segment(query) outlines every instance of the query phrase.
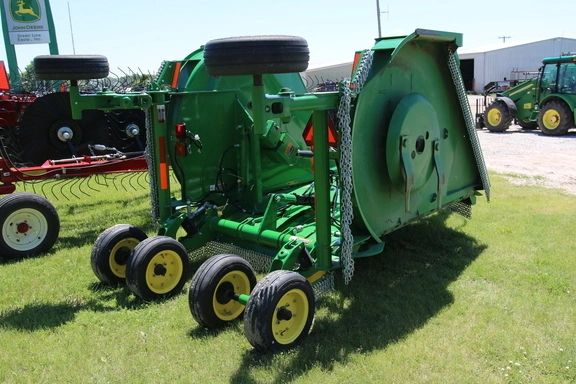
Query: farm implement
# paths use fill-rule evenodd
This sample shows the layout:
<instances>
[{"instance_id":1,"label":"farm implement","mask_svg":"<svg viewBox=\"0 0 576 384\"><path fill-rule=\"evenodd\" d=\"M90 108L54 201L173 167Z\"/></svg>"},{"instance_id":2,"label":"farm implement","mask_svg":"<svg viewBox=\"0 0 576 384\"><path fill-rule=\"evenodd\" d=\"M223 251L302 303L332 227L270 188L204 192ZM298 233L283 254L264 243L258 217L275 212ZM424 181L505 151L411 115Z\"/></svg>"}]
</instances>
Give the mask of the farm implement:
<instances>
[{"instance_id":1,"label":"farm implement","mask_svg":"<svg viewBox=\"0 0 576 384\"><path fill-rule=\"evenodd\" d=\"M96 187L91 185L90 178L96 175L109 175L118 173L137 172L142 175L147 168L144 154L127 154L101 155L46 161L42 166L15 167L3 151L0 161L0 195L7 195L0 198L0 257L9 258L17 258L36 255L48 251L54 244L58 237L60 226L60 219L54 206L45 198L35 193L23 192L15 192L17 184L43 182L38 188L42 194L70 198L84 199L97 192L113 184L105 178L98 182ZM134 173L129 178L141 178ZM67 186L67 192L62 191ZM53 184L46 184L47 180Z\"/></svg>"},{"instance_id":2,"label":"farm implement","mask_svg":"<svg viewBox=\"0 0 576 384\"><path fill-rule=\"evenodd\" d=\"M354 259L381 254L387 233L447 207L467 215L482 189L489 195L489 182L458 66L457 50L463 38L460 34L416 29L410 36L378 39L373 48L356 53L353 77L336 92L307 93L299 73L308 66L309 52L305 39L288 36L243 37L212 40L183 60L164 62L155 81L147 92L118 94L104 92L81 95L76 89L77 80L107 76L98 64L106 60L102 56L36 58L36 74L41 78L71 80L72 118L79 118L83 110L139 109L147 112L147 135L153 221L158 225L157 235L150 237L134 225L118 224L104 231L94 243L90 264L99 280L109 284L125 283L135 295L149 301L178 294L191 274L191 258L210 256L193 275L188 298L192 316L202 327L217 328L244 315L245 335L254 348L264 351L282 349L298 343L309 333L314 316L316 295L333 287L334 271L341 270L346 284L354 277ZM170 171L181 186L177 196L171 186ZM258 282L255 270L269 273Z\"/></svg>"},{"instance_id":3,"label":"farm implement","mask_svg":"<svg viewBox=\"0 0 576 384\"><path fill-rule=\"evenodd\" d=\"M63 197L85 198L96 190L90 183L91 176L133 172L139 173L126 177L140 179L147 167L144 155L144 112L140 110L121 110L108 113L99 110L84 111L80 119L72 120L69 92L56 92L37 97L35 93L12 91L3 62L0 68L0 128L2 137L0 141L0 195L9 195L0 198L0 257L10 258L35 255L49 250L57 239L60 227L58 215L55 208L47 199L33 193L16 192L16 184L28 184L40 181L48 181L38 187L42 194L55 196L59 193ZM99 182L106 184L111 178ZM67 185L67 192L62 192Z\"/></svg>"},{"instance_id":4,"label":"farm implement","mask_svg":"<svg viewBox=\"0 0 576 384\"><path fill-rule=\"evenodd\" d=\"M485 127L492 132L506 132L514 119L524 130L532 130L539 128L543 135L556 136L564 135L575 126L576 106L576 55L566 55L564 56L545 58L537 78L525 81L497 95L496 99L488 106L483 114L477 116L478 124Z\"/></svg>"}]
</instances>

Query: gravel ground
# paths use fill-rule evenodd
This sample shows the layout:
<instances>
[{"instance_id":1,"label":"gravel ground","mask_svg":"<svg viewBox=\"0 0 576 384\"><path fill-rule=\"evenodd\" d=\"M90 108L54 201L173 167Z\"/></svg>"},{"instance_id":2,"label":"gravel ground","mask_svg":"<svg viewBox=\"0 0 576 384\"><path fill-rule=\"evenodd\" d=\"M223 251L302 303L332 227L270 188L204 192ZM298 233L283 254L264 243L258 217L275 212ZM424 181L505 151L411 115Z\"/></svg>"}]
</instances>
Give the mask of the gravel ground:
<instances>
[{"instance_id":1,"label":"gravel ground","mask_svg":"<svg viewBox=\"0 0 576 384\"><path fill-rule=\"evenodd\" d=\"M551 188L558 188L576 195L576 130L572 129L566 136L555 137L542 135L539 130L530 131L522 130L519 126L513 125L509 130L503 133L492 133L485 129L477 130L484 156L488 169L508 176L511 182L518 184L538 185Z\"/></svg>"}]
</instances>

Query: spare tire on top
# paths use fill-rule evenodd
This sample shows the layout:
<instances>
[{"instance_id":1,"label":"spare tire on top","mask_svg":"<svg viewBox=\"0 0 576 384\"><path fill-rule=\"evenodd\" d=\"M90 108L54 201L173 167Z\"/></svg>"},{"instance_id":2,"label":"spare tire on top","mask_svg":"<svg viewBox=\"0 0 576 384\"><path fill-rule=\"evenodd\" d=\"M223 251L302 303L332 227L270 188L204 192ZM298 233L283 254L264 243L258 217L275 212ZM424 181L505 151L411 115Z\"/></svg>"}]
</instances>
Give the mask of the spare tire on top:
<instances>
[{"instance_id":1,"label":"spare tire on top","mask_svg":"<svg viewBox=\"0 0 576 384\"><path fill-rule=\"evenodd\" d=\"M215 76L288 73L302 72L308 68L309 52L307 41L301 37L277 35L268 35L266 36L256 36L234 37L211 40L204 46L204 56L205 64L210 75Z\"/></svg>"},{"instance_id":2,"label":"spare tire on top","mask_svg":"<svg viewBox=\"0 0 576 384\"><path fill-rule=\"evenodd\" d=\"M41 80L85 80L106 78L109 74L109 65L106 57L99 55L41 55L34 58L34 68L36 77Z\"/></svg>"}]
</instances>

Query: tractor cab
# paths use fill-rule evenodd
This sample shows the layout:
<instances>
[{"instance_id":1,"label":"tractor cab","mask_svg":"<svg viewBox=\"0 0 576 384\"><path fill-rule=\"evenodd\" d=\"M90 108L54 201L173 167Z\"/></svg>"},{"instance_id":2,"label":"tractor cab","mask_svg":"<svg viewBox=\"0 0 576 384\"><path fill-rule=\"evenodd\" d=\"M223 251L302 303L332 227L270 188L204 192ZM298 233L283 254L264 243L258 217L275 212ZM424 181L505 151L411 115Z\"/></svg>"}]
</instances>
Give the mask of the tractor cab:
<instances>
[{"instance_id":1,"label":"tractor cab","mask_svg":"<svg viewBox=\"0 0 576 384\"><path fill-rule=\"evenodd\" d=\"M544 64L539 81L539 99L542 99L551 94L576 94L576 55L569 56L566 56L547 58L543 60L543 65Z\"/></svg>"}]
</instances>

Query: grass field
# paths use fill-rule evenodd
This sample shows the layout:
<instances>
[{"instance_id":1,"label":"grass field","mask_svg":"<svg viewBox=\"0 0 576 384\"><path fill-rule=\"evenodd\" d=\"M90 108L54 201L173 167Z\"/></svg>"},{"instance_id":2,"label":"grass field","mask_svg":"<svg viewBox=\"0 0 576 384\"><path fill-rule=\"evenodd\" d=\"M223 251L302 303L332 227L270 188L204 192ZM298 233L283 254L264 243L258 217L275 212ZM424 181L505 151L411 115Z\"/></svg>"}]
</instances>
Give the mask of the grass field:
<instances>
[{"instance_id":1,"label":"grass field","mask_svg":"<svg viewBox=\"0 0 576 384\"><path fill-rule=\"evenodd\" d=\"M440 214L390 235L383 255L356 261L355 279L346 287L337 274L336 291L324 297L318 306L314 329L303 345L286 353L265 356L253 352L244 337L241 321L216 333L200 329L191 317L185 293L162 303L145 304L121 288L110 288L100 285L91 271L89 257L92 244L100 232L115 223L126 222L145 227L150 234L148 199L144 192L99 194L86 201L56 201L62 223L61 237L52 251L43 257L0 263L0 383L118 383L178 382L189 383L345 383L349 382L406 383L559 383L576 382L576 236L576 197L553 190L513 186L499 176L493 177L493 201L488 205L482 197L474 209L471 222L455 215Z\"/></svg>"}]
</instances>

